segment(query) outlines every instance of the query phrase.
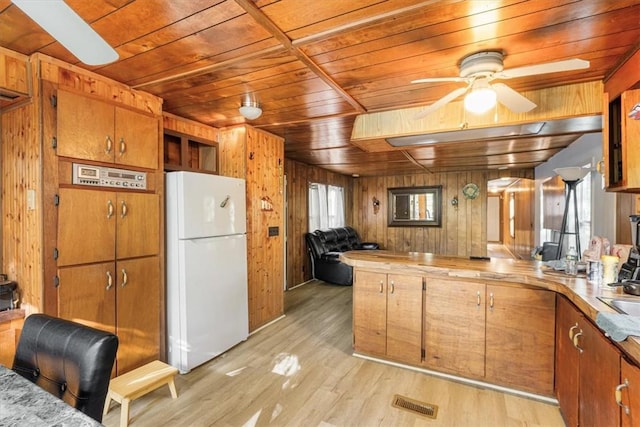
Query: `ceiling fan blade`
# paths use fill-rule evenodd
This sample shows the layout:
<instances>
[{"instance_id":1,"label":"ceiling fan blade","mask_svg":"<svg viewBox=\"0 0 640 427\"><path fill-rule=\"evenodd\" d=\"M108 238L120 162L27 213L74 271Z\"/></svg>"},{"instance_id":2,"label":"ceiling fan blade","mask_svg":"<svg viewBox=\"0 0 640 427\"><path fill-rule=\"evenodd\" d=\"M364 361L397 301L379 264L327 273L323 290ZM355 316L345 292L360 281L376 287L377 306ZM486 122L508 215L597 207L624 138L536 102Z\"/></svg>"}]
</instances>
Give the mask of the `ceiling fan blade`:
<instances>
[{"instance_id":1,"label":"ceiling fan blade","mask_svg":"<svg viewBox=\"0 0 640 427\"><path fill-rule=\"evenodd\" d=\"M590 64L588 60L574 59L543 63L527 66L508 69L493 74L492 78L497 79L507 79L542 74L567 71L589 68Z\"/></svg>"},{"instance_id":2,"label":"ceiling fan blade","mask_svg":"<svg viewBox=\"0 0 640 427\"><path fill-rule=\"evenodd\" d=\"M497 83L491 85L497 96L497 100L513 112L520 113L528 112L537 106L537 105L519 93L503 83Z\"/></svg>"},{"instance_id":3,"label":"ceiling fan blade","mask_svg":"<svg viewBox=\"0 0 640 427\"><path fill-rule=\"evenodd\" d=\"M13 3L35 22L80 60L87 65L100 65L118 60L118 53L108 44L72 9L62 0L12 0Z\"/></svg>"},{"instance_id":4,"label":"ceiling fan blade","mask_svg":"<svg viewBox=\"0 0 640 427\"><path fill-rule=\"evenodd\" d=\"M468 78L456 77L436 77L432 78L425 78L414 80L411 81L412 84L418 83L439 82L468 82Z\"/></svg>"},{"instance_id":5,"label":"ceiling fan blade","mask_svg":"<svg viewBox=\"0 0 640 427\"><path fill-rule=\"evenodd\" d=\"M414 117L415 120L423 118L442 107L453 100L467 92L469 86L465 87L456 89L438 100L432 104L426 107L426 109L418 113Z\"/></svg>"}]
</instances>

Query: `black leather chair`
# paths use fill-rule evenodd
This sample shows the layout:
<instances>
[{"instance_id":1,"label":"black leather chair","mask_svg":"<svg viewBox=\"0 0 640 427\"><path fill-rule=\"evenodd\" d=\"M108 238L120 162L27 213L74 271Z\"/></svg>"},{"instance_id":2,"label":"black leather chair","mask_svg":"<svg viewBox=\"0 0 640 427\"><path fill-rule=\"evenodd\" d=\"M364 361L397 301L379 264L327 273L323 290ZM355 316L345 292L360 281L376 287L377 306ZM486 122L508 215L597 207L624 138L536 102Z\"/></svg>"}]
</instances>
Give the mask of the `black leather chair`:
<instances>
[{"instance_id":1,"label":"black leather chair","mask_svg":"<svg viewBox=\"0 0 640 427\"><path fill-rule=\"evenodd\" d=\"M343 263L339 260L340 253L352 250L362 250L379 249L379 244L370 242L362 242L356 230L351 227L342 227L315 231L305 235L308 252L311 260L312 272L313 278L334 284L347 286L352 285L353 279L353 270L351 266Z\"/></svg>"},{"instance_id":2,"label":"black leather chair","mask_svg":"<svg viewBox=\"0 0 640 427\"><path fill-rule=\"evenodd\" d=\"M116 335L73 322L41 314L33 314L26 318L17 347L13 365L14 371L97 421L102 422L103 409L118 345L118 339Z\"/></svg>"}]
</instances>

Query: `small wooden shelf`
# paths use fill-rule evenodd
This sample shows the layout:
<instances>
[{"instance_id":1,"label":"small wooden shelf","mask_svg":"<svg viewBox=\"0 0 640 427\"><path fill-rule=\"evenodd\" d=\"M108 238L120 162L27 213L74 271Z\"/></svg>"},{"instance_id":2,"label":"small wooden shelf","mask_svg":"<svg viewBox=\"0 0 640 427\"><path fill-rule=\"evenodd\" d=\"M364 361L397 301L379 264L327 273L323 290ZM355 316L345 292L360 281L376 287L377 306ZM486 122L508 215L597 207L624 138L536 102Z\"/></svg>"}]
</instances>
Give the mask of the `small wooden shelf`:
<instances>
[{"instance_id":1,"label":"small wooden shelf","mask_svg":"<svg viewBox=\"0 0 640 427\"><path fill-rule=\"evenodd\" d=\"M171 171L184 170L218 174L218 146L217 142L211 141L174 131L165 129L164 134L164 167L165 171Z\"/></svg>"}]
</instances>

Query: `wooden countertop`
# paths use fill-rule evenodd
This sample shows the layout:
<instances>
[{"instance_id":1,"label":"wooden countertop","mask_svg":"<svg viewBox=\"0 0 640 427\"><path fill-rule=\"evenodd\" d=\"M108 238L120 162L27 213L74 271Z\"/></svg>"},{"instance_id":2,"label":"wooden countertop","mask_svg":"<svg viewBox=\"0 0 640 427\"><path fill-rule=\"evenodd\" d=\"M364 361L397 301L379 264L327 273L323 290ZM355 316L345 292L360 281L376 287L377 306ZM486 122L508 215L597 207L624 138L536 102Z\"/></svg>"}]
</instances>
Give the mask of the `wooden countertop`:
<instances>
[{"instance_id":1,"label":"wooden countertop","mask_svg":"<svg viewBox=\"0 0 640 427\"><path fill-rule=\"evenodd\" d=\"M0 311L0 323L10 322L11 321L16 319L20 319L25 317L25 310L23 309L12 309L10 310Z\"/></svg>"},{"instance_id":2,"label":"wooden countertop","mask_svg":"<svg viewBox=\"0 0 640 427\"><path fill-rule=\"evenodd\" d=\"M433 255L429 253L409 252L394 252L382 250L364 250L341 253L341 261L356 268L364 268L414 274L423 274L428 276L485 280L523 285L553 291L563 295L572 302L589 318L595 323L598 312L616 312L596 297L634 297L624 294L621 287L613 287L591 283L582 275L571 277L547 267L540 261L535 261L493 258L485 260L479 260L460 257ZM614 343L640 366L640 337L630 337L623 342Z\"/></svg>"}]
</instances>

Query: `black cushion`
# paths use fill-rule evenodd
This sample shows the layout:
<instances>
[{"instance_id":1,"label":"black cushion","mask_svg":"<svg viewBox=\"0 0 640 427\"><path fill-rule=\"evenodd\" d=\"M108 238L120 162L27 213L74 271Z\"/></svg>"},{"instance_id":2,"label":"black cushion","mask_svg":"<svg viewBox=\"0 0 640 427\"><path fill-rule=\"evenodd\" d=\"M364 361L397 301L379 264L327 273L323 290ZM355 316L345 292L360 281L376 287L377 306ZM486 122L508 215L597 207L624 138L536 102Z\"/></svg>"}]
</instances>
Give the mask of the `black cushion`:
<instances>
[{"instance_id":1,"label":"black cushion","mask_svg":"<svg viewBox=\"0 0 640 427\"><path fill-rule=\"evenodd\" d=\"M116 335L73 322L41 314L33 314L26 318L17 347L13 365L13 370L55 396L101 423L105 400L118 345L118 339Z\"/></svg>"}]
</instances>

